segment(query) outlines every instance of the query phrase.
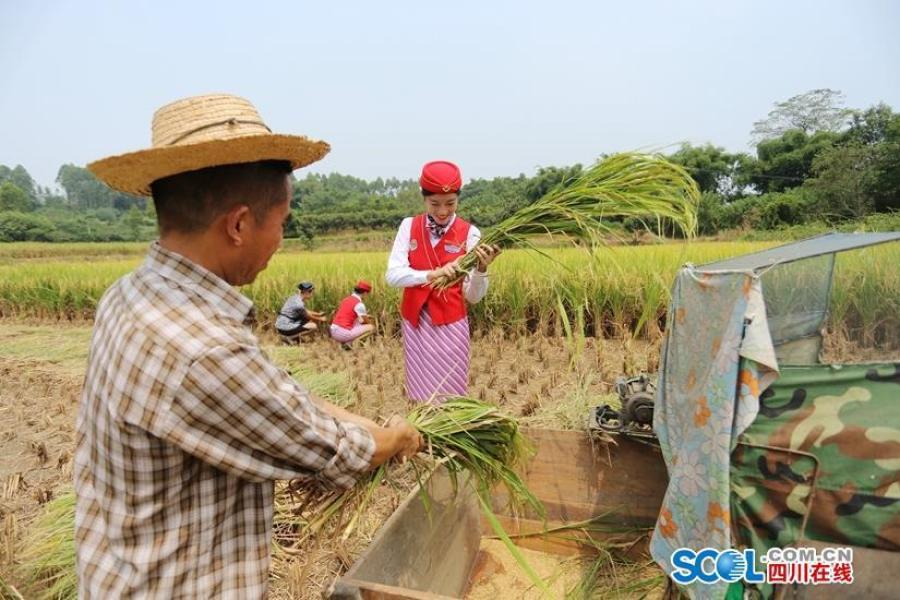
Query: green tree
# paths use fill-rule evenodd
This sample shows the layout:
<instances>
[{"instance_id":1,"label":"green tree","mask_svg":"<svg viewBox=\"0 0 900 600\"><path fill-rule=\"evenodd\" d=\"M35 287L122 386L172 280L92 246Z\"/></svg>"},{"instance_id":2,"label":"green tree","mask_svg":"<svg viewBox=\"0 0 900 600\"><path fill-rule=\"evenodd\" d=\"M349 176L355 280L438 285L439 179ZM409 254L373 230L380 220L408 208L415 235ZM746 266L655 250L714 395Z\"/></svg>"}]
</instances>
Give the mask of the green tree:
<instances>
[{"instance_id":1,"label":"green tree","mask_svg":"<svg viewBox=\"0 0 900 600\"><path fill-rule=\"evenodd\" d=\"M69 204L81 209L113 208L113 191L97 179L86 169L70 164L66 164L61 167L58 173L56 181L64 189Z\"/></svg>"},{"instance_id":2,"label":"green tree","mask_svg":"<svg viewBox=\"0 0 900 600\"><path fill-rule=\"evenodd\" d=\"M891 125L900 115L895 114L889 105L880 103L862 111L854 110L851 114L850 125L843 137L844 141L866 145L877 144L885 142L889 136Z\"/></svg>"},{"instance_id":3,"label":"green tree","mask_svg":"<svg viewBox=\"0 0 900 600\"><path fill-rule=\"evenodd\" d=\"M776 103L774 108L766 118L754 123L752 138L758 142L781 137L791 130L798 130L808 135L818 132L826 132L837 133L846 127L851 111L843 107L844 95L840 91L824 88L809 91L792 97L785 101Z\"/></svg>"},{"instance_id":4,"label":"green tree","mask_svg":"<svg viewBox=\"0 0 900 600\"><path fill-rule=\"evenodd\" d=\"M570 167L542 167L538 169L538 173L525 185L524 193L530 202L534 202L541 198L552 189L559 185L565 186L579 176L583 170L581 163Z\"/></svg>"},{"instance_id":5,"label":"green tree","mask_svg":"<svg viewBox=\"0 0 900 600\"><path fill-rule=\"evenodd\" d=\"M0 242L27 241L54 241L55 229L52 223L45 217L31 213L12 211L6 212L0 212Z\"/></svg>"},{"instance_id":6,"label":"green tree","mask_svg":"<svg viewBox=\"0 0 900 600\"><path fill-rule=\"evenodd\" d=\"M27 212L33 210L33 203L25 191L20 188L11 181L7 180L0 184L0 211L10 211Z\"/></svg>"},{"instance_id":7,"label":"green tree","mask_svg":"<svg viewBox=\"0 0 900 600\"><path fill-rule=\"evenodd\" d=\"M701 195L700 202L698 208L698 233L701 235L713 235L723 228L722 216L723 208L725 204L723 197L715 192L704 191Z\"/></svg>"},{"instance_id":8,"label":"green tree","mask_svg":"<svg viewBox=\"0 0 900 600\"><path fill-rule=\"evenodd\" d=\"M66 198L60 195L54 194L48 190L48 192L42 196L42 203L45 208L51 208L55 209L64 208L67 204Z\"/></svg>"},{"instance_id":9,"label":"green tree","mask_svg":"<svg viewBox=\"0 0 900 600\"><path fill-rule=\"evenodd\" d=\"M71 204L83 209L97 210L112 209L119 213L129 210L133 205L142 210L146 207L147 199L114 190L99 180L86 169L71 165L67 165L60 169L61 176L57 180L63 187Z\"/></svg>"},{"instance_id":10,"label":"green tree","mask_svg":"<svg viewBox=\"0 0 900 600\"><path fill-rule=\"evenodd\" d=\"M881 103L863 111L854 112L850 127L843 137L843 141L848 144L873 148L873 161L874 180L869 184L869 191L876 211L900 210L900 114L895 113L888 105Z\"/></svg>"},{"instance_id":11,"label":"green tree","mask_svg":"<svg viewBox=\"0 0 900 600\"><path fill-rule=\"evenodd\" d=\"M879 151L877 146L857 144L853 143L827 148L817 155L813 163L813 170L815 177L809 180L806 185L817 194L817 210L829 219L852 218L861 218L874 211L875 206L872 189L877 180L878 171Z\"/></svg>"},{"instance_id":12,"label":"green tree","mask_svg":"<svg viewBox=\"0 0 900 600\"><path fill-rule=\"evenodd\" d=\"M876 211L900 211L900 115L895 114L885 128L884 141L878 145L877 163L875 168L876 174L876 180L872 189Z\"/></svg>"},{"instance_id":13,"label":"green tree","mask_svg":"<svg viewBox=\"0 0 900 600\"><path fill-rule=\"evenodd\" d=\"M314 233L343 229L365 229L397 226L403 217L422 210L422 198L417 183L412 180L380 179L370 182L357 178L336 173L326 174L310 174L294 183L291 204L293 210L298 210L304 225L308 223ZM301 231L295 227L292 231Z\"/></svg>"},{"instance_id":14,"label":"green tree","mask_svg":"<svg viewBox=\"0 0 900 600\"><path fill-rule=\"evenodd\" d=\"M475 179L465 185L461 191L459 209L463 217L481 227L488 227L497 223L532 201L525 192L525 187L528 181L523 174L516 178L504 177L499 177L492 179Z\"/></svg>"},{"instance_id":15,"label":"green tree","mask_svg":"<svg viewBox=\"0 0 900 600\"><path fill-rule=\"evenodd\" d=\"M21 165L16 165L9 173L6 179L15 185L20 189L25 192L31 202L36 204L38 196L36 188L36 184L26 169Z\"/></svg>"},{"instance_id":16,"label":"green tree","mask_svg":"<svg viewBox=\"0 0 900 600\"><path fill-rule=\"evenodd\" d=\"M132 240L139 240L144 217L142 212L136 205L132 205L130 209L124 215L122 220Z\"/></svg>"},{"instance_id":17,"label":"green tree","mask_svg":"<svg viewBox=\"0 0 900 600\"><path fill-rule=\"evenodd\" d=\"M825 149L832 147L840 138L839 134L823 131L810 135L801 130L791 130L777 138L761 142L757 147L757 160L753 165L749 180L760 193L779 192L802 185L805 180L811 176L812 165L816 155Z\"/></svg>"},{"instance_id":18,"label":"green tree","mask_svg":"<svg viewBox=\"0 0 900 600\"><path fill-rule=\"evenodd\" d=\"M683 144L680 149L668 157L671 161L684 167L696 181L701 192L717 193L727 198L736 197L749 182L749 175L752 169L753 158L746 154L740 153L729 153L723 148L708 144L701 146L694 146L690 144Z\"/></svg>"}]
</instances>

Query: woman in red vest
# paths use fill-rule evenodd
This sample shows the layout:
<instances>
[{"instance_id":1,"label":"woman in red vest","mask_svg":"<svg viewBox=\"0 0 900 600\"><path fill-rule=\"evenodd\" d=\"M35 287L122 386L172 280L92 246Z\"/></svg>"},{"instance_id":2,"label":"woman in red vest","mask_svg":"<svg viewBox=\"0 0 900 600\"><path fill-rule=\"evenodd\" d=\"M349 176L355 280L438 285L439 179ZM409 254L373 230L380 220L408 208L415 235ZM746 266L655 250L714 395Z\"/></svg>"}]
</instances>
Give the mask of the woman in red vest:
<instances>
[{"instance_id":1,"label":"woman in red vest","mask_svg":"<svg viewBox=\"0 0 900 600\"><path fill-rule=\"evenodd\" d=\"M480 231L455 214L462 182L460 170L455 164L445 161L434 161L424 165L420 179L425 210L423 214L403 220L397 233L389 260L386 278L388 285L403 288L401 310L406 372L406 391L410 400L439 402L448 395L463 395L467 394L469 361L469 329L466 304L480 301L485 295L488 285L486 270L500 250L491 246L478 246ZM458 284L442 292L435 291L429 284L438 277L455 275L457 262L473 247L479 264Z\"/></svg>"},{"instance_id":2,"label":"woman in red vest","mask_svg":"<svg viewBox=\"0 0 900 600\"><path fill-rule=\"evenodd\" d=\"M350 350L350 343L374 331L374 326L363 302L363 297L371 291L371 285L367 282L360 279L355 286L352 294L342 300L334 316L330 329L331 337L341 344L345 350Z\"/></svg>"}]
</instances>

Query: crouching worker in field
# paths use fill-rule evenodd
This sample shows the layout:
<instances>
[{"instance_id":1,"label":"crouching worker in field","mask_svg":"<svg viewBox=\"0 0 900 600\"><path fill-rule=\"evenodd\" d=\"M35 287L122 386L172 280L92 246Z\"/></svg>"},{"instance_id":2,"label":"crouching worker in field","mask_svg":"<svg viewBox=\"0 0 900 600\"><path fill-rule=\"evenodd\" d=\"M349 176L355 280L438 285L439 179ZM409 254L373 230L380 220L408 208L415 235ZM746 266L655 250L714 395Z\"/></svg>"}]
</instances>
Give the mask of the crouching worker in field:
<instances>
[{"instance_id":1,"label":"crouching worker in field","mask_svg":"<svg viewBox=\"0 0 900 600\"><path fill-rule=\"evenodd\" d=\"M366 472L392 458L407 458L421 449L421 436L401 418L393 417L386 428L316 398L266 357L249 325L254 320L254 304L234 287L252 283L282 242L282 226L289 213L291 171L319 160L330 150L326 143L297 136L271 134L250 102L234 96L220 95L179 100L156 111L152 126L153 148L103 159L88 166L95 175L116 190L154 198L161 239L151 245L143 265L115 282L99 301L77 421L74 485L77 497L75 540L80 598L261 598L266 597L272 534L274 479L306 478L337 488L349 488Z\"/></svg>"},{"instance_id":2,"label":"crouching worker in field","mask_svg":"<svg viewBox=\"0 0 900 600\"><path fill-rule=\"evenodd\" d=\"M350 344L354 341L368 335L373 332L375 327L363 301L364 296L371 292L371 285L367 282L360 280L355 286L352 294L342 300L336 312L330 328L330 332L333 339L340 343L345 350L351 350Z\"/></svg>"},{"instance_id":3,"label":"crouching worker in field","mask_svg":"<svg viewBox=\"0 0 900 600\"><path fill-rule=\"evenodd\" d=\"M328 320L323 313L309 310L306 305L314 293L314 285L310 282L302 282L297 285L298 291L287 299L281 309L275 323L275 327L283 342L290 344L299 343L301 336L308 335L317 332L317 322L324 322Z\"/></svg>"}]
</instances>

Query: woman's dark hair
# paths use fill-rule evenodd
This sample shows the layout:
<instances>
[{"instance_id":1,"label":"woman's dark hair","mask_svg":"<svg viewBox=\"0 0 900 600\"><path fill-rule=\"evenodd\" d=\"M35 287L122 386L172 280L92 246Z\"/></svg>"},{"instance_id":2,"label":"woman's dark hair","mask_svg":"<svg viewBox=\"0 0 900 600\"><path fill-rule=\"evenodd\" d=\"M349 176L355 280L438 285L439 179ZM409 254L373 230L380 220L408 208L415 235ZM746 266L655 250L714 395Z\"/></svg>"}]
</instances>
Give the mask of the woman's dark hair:
<instances>
[{"instance_id":1,"label":"woman's dark hair","mask_svg":"<svg viewBox=\"0 0 900 600\"><path fill-rule=\"evenodd\" d=\"M438 192L433 192L425 189L421 189L422 196L424 197L428 197L436 194ZM455 191L456 195L461 193L461 187L460 189Z\"/></svg>"},{"instance_id":2,"label":"woman's dark hair","mask_svg":"<svg viewBox=\"0 0 900 600\"><path fill-rule=\"evenodd\" d=\"M354 287L354 292L358 294L368 293L366 292L369 290L365 290L363 289L358 287Z\"/></svg>"},{"instance_id":3,"label":"woman's dark hair","mask_svg":"<svg viewBox=\"0 0 900 600\"><path fill-rule=\"evenodd\" d=\"M202 231L209 227L216 218L239 205L247 205L257 221L264 220L271 208L284 202L289 195L285 181L292 171L290 163L286 161L268 160L258 162L211 167L179 174L154 181L151 185L151 190L161 234L171 231L190 233Z\"/></svg>"}]
</instances>

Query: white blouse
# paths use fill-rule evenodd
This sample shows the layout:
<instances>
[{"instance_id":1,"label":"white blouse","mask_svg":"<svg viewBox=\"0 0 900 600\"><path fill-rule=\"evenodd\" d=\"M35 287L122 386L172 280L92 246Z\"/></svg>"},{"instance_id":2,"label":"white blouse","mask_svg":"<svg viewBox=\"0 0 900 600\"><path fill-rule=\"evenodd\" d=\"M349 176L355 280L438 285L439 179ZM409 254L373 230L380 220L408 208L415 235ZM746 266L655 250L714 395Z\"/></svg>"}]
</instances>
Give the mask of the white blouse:
<instances>
[{"instance_id":1,"label":"white blouse","mask_svg":"<svg viewBox=\"0 0 900 600\"><path fill-rule=\"evenodd\" d=\"M413 287L426 284L428 270L417 270L410 267L408 256L410 249L409 243L413 218L408 216L401 223L394 241L385 278L389 286L396 287ZM468 303L477 303L485 296L488 286L488 279L486 273L479 273L474 267L466 276L463 281L463 294ZM480 231L475 225L470 225L466 243L466 252L478 244L481 237ZM441 238L430 234L432 247L436 246ZM448 230L456 218L454 214L448 225Z\"/></svg>"}]
</instances>

